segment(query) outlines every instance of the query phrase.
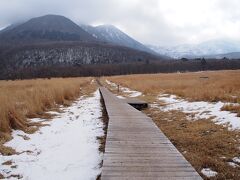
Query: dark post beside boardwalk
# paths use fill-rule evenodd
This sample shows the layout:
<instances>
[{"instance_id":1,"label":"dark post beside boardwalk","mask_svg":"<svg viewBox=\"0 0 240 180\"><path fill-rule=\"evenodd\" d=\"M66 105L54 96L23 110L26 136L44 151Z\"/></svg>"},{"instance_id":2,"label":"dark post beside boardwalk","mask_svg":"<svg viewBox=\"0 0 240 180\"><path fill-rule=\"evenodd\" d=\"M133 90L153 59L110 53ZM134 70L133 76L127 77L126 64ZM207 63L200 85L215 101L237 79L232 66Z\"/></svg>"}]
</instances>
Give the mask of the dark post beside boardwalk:
<instances>
[{"instance_id":1,"label":"dark post beside boardwalk","mask_svg":"<svg viewBox=\"0 0 240 180\"><path fill-rule=\"evenodd\" d=\"M171 179L198 180L202 179L200 176L191 165L174 146L169 140L154 123L151 118L148 117L144 114L128 104L126 101L122 101L110 92L105 87L100 87L100 92L105 104L109 119L104 158L101 178L102 180L119 179L133 179L144 180Z\"/></svg>"}]
</instances>

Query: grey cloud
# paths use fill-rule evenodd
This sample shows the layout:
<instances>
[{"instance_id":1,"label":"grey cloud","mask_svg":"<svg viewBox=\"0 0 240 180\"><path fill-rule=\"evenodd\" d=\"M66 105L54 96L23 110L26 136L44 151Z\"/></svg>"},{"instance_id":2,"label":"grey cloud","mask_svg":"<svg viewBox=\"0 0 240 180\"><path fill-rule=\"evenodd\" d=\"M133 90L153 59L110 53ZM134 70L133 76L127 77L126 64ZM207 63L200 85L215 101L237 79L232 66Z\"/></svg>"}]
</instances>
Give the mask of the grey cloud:
<instances>
[{"instance_id":1,"label":"grey cloud","mask_svg":"<svg viewBox=\"0 0 240 180\"><path fill-rule=\"evenodd\" d=\"M212 37L213 38L219 37L224 38L221 28L225 26L221 26L221 22L224 23L228 22L233 24L235 28L240 28L240 14L238 9L240 9L240 4L238 0L213 0L212 7L206 8L209 12L209 19L202 19L204 21L194 25L185 23L182 27L178 27L174 22L170 22L166 17L172 14L164 14L158 6L165 7L166 3L172 2L172 11L179 9L176 7L175 2L179 2L179 0L50 0L0 0L0 27L20 21L26 20L30 18L48 14L56 14L63 15L71 19L77 23L96 24L103 23L116 25L135 38L144 43L164 45L173 45L181 43L188 43L191 37L196 37L196 41L203 41L208 39L212 35L204 33L207 31L217 31ZM182 12L187 11L191 8L188 5L189 0L183 0L181 1L186 9L183 9ZM208 0L201 0L204 5L208 6ZM240 34L235 33L233 37L240 38ZM189 14L190 22L193 21L191 14Z\"/></svg>"}]
</instances>

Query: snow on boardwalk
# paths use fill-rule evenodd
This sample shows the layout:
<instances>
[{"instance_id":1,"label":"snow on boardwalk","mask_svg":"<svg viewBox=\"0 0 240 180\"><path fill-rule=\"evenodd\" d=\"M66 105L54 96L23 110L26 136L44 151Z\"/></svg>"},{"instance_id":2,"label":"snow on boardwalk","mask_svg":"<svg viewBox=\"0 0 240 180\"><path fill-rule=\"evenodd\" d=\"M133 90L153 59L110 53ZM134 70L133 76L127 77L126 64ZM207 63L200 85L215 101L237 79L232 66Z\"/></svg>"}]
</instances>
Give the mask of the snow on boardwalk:
<instances>
[{"instance_id":1,"label":"snow on boardwalk","mask_svg":"<svg viewBox=\"0 0 240 180\"><path fill-rule=\"evenodd\" d=\"M17 168L10 168L10 166L2 165L0 167L0 171L5 177L15 174L19 174L23 176L23 179L30 180L56 179L59 180L81 180L96 179L97 175L101 173L99 165L101 163L103 154L99 153L99 141L95 138L104 134L103 129L103 125L100 119L101 113L100 95L98 91L95 92L93 97L82 97L70 107L61 109L65 112L63 113L58 113L56 117L48 123L50 126L43 127L37 132L31 135L25 133L21 131L13 131L13 139L5 145L10 146L23 154L10 156L0 156L0 164L9 160L13 161L13 165L17 165ZM25 135L29 137L29 140L25 140L18 135ZM41 119L35 119L35 121L40 120Z\"/></svg>"}]
</instances>

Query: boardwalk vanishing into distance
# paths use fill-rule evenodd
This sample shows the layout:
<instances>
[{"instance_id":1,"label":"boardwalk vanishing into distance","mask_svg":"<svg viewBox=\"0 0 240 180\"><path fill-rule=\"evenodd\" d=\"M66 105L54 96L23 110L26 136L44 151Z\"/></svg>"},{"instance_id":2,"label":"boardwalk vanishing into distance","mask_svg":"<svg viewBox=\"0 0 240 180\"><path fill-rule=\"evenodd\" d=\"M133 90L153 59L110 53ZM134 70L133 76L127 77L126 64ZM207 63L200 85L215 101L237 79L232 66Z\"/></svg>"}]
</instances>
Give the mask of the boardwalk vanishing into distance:
<instances>
[{"instance_id":1,"label":"boardwalk vanishing into distance","mask_svg":"<svg viewBox=\"0 0 240 180\"><path fill-rule=\"evenodd\" d=\"M198 180L202 179L192 166L174 146L169 140L154 123L151 118L150 118L130 105L125 101L119 99L104 87L100 87L100 92L104 101L109 120L106 141L101 180L106 180L131 179L144 180L171 179Z\"/></svg>"}]
</instances>

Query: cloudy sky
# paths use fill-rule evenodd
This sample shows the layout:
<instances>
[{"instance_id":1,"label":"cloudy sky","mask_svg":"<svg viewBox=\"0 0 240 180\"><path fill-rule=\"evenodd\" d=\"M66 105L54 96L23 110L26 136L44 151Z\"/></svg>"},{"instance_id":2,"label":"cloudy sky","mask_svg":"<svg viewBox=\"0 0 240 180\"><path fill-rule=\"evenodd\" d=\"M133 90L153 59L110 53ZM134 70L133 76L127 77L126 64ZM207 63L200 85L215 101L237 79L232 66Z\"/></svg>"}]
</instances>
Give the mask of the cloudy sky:
<instances>
[{"instance_id":1,"label":"cloudy sky","mask_svg":"<svg viewBox=\"0 0 240 180\"><path fill-rule=\"evenodd\" d=\"M232 39L240 41L240 0L0 0L0 29L10 24L30 18L48 14L56 14L63 15L71 19L77 23L85 23L94 25L105 24L111 24L115 25L130 35L143 43L159 45L173 45L189 43L197 43L214 39Z\"/></svg>"}]
</instances>

